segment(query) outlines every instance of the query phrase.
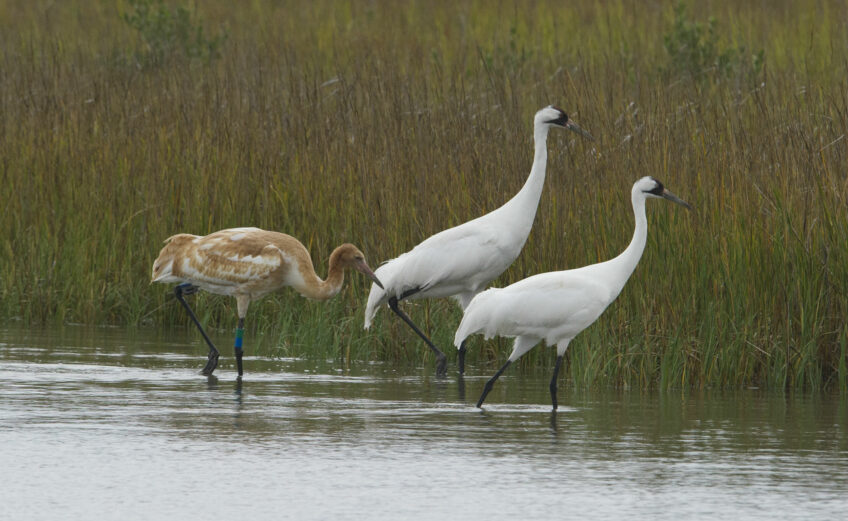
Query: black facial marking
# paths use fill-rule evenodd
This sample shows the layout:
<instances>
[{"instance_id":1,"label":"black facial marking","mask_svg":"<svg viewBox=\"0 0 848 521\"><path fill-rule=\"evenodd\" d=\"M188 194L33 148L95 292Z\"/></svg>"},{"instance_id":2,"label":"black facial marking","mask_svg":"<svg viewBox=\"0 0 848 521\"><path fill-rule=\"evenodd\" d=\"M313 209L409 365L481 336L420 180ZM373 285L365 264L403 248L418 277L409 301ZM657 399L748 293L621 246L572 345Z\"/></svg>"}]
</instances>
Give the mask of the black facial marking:
<instances>
[{"instance_id":1,"label":"black facial marking","mask_svg":"<svg viewBox=\"0 0 848 521\"><path fill-rule=\"evenodd\" d=\"M664 187L662 183L661 182L657 180L652 178L652 179L657 185L655 188L649 191L644 191L645 193L649 193L658 196L662 196L663 190L664 192Z\"/></svg>"},{"instance_id":2,"label":"black facial marking","mask_svg":"<svg viewBox=\"0 0 848 521\"><path fill-rule=\"evenodd\" d=\"M551 109L552 108L560 112L560 117L547 121L547 123L552 124L560 125L561 126L565 126L568 120L568 115L561 109L552 105Z\"/></svg>"}]
</instances>

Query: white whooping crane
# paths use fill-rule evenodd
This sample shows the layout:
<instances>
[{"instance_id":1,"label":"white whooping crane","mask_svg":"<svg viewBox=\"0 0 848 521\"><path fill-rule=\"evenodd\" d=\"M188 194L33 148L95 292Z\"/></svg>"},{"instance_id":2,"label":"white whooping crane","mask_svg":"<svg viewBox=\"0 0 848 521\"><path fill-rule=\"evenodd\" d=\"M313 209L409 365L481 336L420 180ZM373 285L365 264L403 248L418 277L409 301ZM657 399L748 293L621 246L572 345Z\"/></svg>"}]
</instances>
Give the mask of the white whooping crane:
<instances>
[{"instance_id":1,"label":"white whooping crane","mask_svg":"<svg viewBox=\"0 0 848 521\"><path fill-rule=\"evenodd\" d=\"M234 348L239 378L242 376L242 343L244 320L249 303L289 285L306 298L325 301L338 293L342 287L345 268L353 268L370 277L377 285L382 284L368 266L361 251L352 244L342 244L330 254L327 280L322 280L316 275L308 250L296 239L286 234L254 228L235 228L221 230L206 236L179 234L169 237L153 265L152 282L181 283L174 290L176 297L184 307L209 346L208 361L201 374L211 375L218 363L219 353L201 326L195 315L183 297L200 289L217 294L233 296L237 299L238 323Z\"/></svg>"},{"instance_id":2,"label":"white whooping crane","mask_svg":"<svg viewBox=\"0 0 848 521\"><path fill-rule=\"evenodd\" d=\"M635 269L644 250L647 237L646 198L662 197L691 209L690 205L669 191L653 177L643 177L634 184L631 193L632 204L635 216L635 231L631 242L624 252L611 260L571 270L545 273L526 278L502 289L492 288L476 296L466 308L461 322L456 332L454 342L459 348L471 334L482 333L486 339L496 336L515 337L513 349L507 361L486 384L477 404L479 408L496 381L509 365L543 340L549 345L557 345L557 359L550 387L553 409L557 410L557 376L569 342L579 333L593 323L616 298Z\"/></svg>"},{"instance_id":3,"label":"white whooping crane","mask_svg":"<svg viewBox=\"0 0 848 521\"><path fill-rule=\"evenodd\" d=\"M567 128L589 139L594 139L570 119L564 111L554 106L548 106L538 111L534 118L535 156L530 174L521 190L503 206L476 219L433 235L409 251L379 266L376 273L386 287L372 284L365 313L364 326L368 330L379 307L385 303L421 337L437 357L437 375L445 374L446 357L398 306L399 300L453 297L463 309L490 282L504 272L517 257L526 241L532 226L544 184L547 158L547 138L550 127ZM465 348L463 344L459 351L459 373L463 373Z\"/></svg>"}]
</instances>

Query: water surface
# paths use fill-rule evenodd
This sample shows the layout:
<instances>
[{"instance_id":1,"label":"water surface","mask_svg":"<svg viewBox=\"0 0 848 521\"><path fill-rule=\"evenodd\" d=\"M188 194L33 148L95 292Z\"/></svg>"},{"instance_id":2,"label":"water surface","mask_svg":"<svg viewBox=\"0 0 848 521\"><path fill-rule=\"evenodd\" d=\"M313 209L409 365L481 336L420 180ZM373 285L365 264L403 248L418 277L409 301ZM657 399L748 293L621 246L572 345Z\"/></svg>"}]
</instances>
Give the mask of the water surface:
<instances>
[{"instance_id":1,"label":"water surface","mask_svg":"<svg viewBox=\"0 0 848 521\"><path fill-rule=\"evenodd\" d=\"M489 395L484 412L473 407L491 368L472 368L461 383L450 366L448 378L436 379L425 369L400 371L386 365L245 358L246 377L238 384L228 348L214 378L199 376L205 349L194 331L165 332L72 328L44 331L6 328L0 334L0 519L392 519L535 519L566 518L617 519L844 519L848 508L848 441L845 399L838 396L758 391L648 393L640 391L576 391L561 383L559 414L551 415L547 374L508 371Z\"/></svg>"}]
</instances>

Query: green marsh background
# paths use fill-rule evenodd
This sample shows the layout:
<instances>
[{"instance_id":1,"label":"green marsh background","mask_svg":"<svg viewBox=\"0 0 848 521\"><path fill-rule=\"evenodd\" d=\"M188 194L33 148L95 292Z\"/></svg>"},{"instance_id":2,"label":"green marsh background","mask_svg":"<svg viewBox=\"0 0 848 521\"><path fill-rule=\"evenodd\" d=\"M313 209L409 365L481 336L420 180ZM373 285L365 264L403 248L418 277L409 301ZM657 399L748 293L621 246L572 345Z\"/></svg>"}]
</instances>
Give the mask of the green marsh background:
<instances>
[{"instance_id":1,"label":"green marsh background","mask_svg":"<svg viewBox=\"0 0 848 521\"><path fill-rule=\"evenodd\" d=\"M628 189L637 178L652 174L696 208L693 214L663 203L649 204L649 244L635 275L603 317L571 343L567 379L573 385L848 388L848 139L848 4L834 1L708 2L454 2L210 1L187 3L9 0L0 6L0 321L37 326L75 323L187 328L189 323L165 286L149 286L150 267L165 238L177 232L204 234L226 227L252 225L291 233L307 245L322 276L332 247L347 240L361 247L373 265L404 252L428 236L500 206L522 186L532 163L532 116L550 102L561 106L598 140L592 144L566 132L550 132L547 180L534 228L519 260L494 284L504 285L539 272L576 267L610 258L627 246L633 225ZM354 274L342 294L327 303L308 302L289 290L250 306L246 347L261 354L431 363L422 343L397 319L382 309L371 332L361 330L367 280ZM448 353L461 312L448 300L405 305ZM195 309L226 339L236 323L233 299L200 294ZM508 353L510 340L476 341L471 344L469 364L494 364ZM553 365L552 351L537 348L521 363Z\"/></svg>"}]
</instances>

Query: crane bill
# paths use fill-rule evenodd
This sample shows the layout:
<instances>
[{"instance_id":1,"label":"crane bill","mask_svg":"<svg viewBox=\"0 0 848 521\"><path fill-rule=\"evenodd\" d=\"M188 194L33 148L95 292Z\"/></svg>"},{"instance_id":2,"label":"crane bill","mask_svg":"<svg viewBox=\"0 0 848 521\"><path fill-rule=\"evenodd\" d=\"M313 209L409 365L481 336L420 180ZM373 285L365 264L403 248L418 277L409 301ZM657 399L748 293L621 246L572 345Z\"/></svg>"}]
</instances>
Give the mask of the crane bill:
<instances>
[{"instance_id":1,"label":"crane bill","mask_svg":"<svg viewBox=\"0 0 848 521\"><path fill-rule=\"evenodd\" d=\"M584 130L571 120L568 120L565 126L566 128L575 132L592 141L594 141L593 136Z\"/></svg>"},{"instance_id":2,"label":"crane bill","mask_svg":"<svg viewBox=\"0 0 848 521\"><path fill-rule=\"evenodd\" d=\"M681 205L685 207L690 210L693 208L686 202L678 197L667 189L664 189L662 193L662 197L666 199Z\"/></svg>"},{"instance_id":3,"label":"crane bill","mask_svg":"<svg viewBox=\"0 0 848 521\"><path fill-rule=\"evenodd\" d=\"M362 273L367 276L374 281L374 283L378 285L381 289L385 289L383 285L376 275L368 266L368 265L363 261L356 264L355 268Z\"/></svg>"}]
</instances>

